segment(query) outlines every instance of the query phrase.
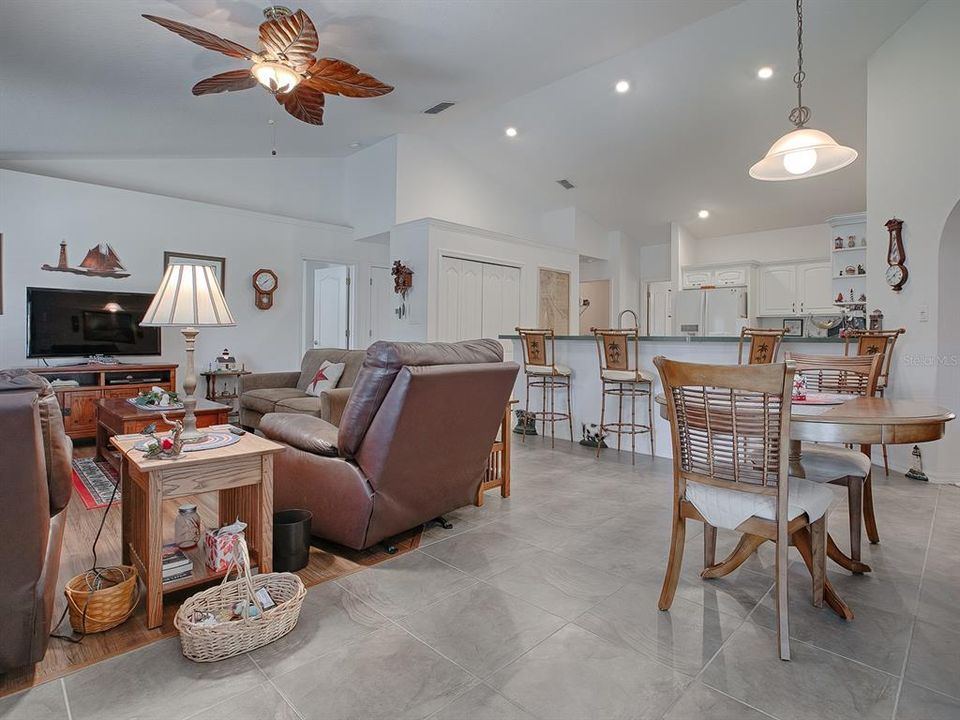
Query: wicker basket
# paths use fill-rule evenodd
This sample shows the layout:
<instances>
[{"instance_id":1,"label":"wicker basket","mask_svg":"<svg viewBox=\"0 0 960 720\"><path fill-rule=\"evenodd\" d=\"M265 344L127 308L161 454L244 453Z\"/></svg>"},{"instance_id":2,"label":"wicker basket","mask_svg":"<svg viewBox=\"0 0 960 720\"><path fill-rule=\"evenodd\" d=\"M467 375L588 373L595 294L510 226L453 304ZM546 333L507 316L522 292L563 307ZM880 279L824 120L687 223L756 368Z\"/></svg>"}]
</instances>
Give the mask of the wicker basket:
<instances>
[{"instance_id":1,"label":"wicker basket","mask_svg":"<svg viewBox=\"0 0 960 720\"><path fill-rule=\"evenodd\" d=\"M88 634L106 631L124 622L132 615L139 601L139 587L137 581L137 572L133 566L117 566L100 570L96 573L92 571L71 578L66 584L64 591L67 601L71 625L74 631L81 634ZM100 587L92 590L98 580Z\"/></svg>"},{"instance_id":2,"label":"wicker basket","mask_svg":"<svg viewBox=\"0 0 960 720\"><path fill-rule=\"evenodd\" d=\"M292 573L269 573L252 576L246 543L241 537L234 551L234 558L222 584L199 593L186 600L176 613L174 624L180 635L183 655L196 662L214 662L248 652L277 640L291 631L297 623L306 592L302 580ZM258 616L243 618L210 626L199 625L193 621L196 612L214 612L234 608L238 601L244 601L244 607L252 604L260 610ZM265 586L276 604L268 610L263 610L254 593ZM235 570L238 579L228 579Z\"/></svg>"}]
</instances>

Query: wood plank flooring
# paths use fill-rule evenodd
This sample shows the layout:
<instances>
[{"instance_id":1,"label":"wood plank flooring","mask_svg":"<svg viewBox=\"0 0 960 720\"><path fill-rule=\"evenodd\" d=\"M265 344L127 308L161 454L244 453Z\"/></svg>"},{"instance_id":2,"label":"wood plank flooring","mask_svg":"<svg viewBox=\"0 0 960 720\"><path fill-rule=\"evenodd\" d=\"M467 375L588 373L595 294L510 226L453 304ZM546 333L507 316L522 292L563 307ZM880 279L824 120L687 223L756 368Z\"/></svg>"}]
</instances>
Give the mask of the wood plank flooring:
<instances>
[{"instance_id":1,"label":"wood plank flooring","mask_svg":"<svg viewBox=\"0 0 960 720\"><path fill-rule=\"evenodd\" d=\"M153 630L147 629L145 608L142 602L132 617L122 625L107 632L87 636L78 644L51 637L45 658L34 667L0 675L0 697L73 672L91 664L177 634L172 621L183 600L206 586L165 596L163 626ZM67 521L61 559L53 622L59 619L66 605L62 590L69 578L84 572L93 565L92 545L103 516L103 509L87 510L75 492L67 509ZM297 573L308 587L350 574L393 557L378 547L367 551L357 552L329 543L319 543L311 549L309 566ZM175 515L180 504L195 503L205 527L216 527L218 514L216 493L207 493L194 497L185 497L163 503L165 542L172 541ZM108 512L97 548L97 564L101 566L120 564L120 507L115 504ZM421 532L419 528L397 539L398 555L416 549L419 545ZM75 447L75 457L92 457L95 453L94 446L87 445ZM65 617L57 632L68 636L71 632L69 619Z\"/></svg>"}]
</instances>

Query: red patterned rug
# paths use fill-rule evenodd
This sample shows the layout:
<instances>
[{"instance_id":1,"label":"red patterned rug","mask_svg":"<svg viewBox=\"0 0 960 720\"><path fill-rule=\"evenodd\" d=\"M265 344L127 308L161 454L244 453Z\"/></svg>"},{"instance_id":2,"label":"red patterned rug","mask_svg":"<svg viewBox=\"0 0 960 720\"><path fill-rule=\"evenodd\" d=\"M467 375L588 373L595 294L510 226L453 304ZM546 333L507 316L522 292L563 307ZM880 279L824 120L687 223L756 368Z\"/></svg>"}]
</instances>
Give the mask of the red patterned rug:
<instances>
[{"instance_id":1,"label":"red patterned rug","mask_svg":"<svg viewBox=\"0 0 960 720\"><path fill-rule=\"evenodd\" d=\"M108 505L119 478L117 471L107 461L93 458L81 458L73 460L73 470L72 479L74 487L87 509L95 509L102 508ZM118 505L120 501L119 488L113 502Z\"/></svg>"}]
</instances>

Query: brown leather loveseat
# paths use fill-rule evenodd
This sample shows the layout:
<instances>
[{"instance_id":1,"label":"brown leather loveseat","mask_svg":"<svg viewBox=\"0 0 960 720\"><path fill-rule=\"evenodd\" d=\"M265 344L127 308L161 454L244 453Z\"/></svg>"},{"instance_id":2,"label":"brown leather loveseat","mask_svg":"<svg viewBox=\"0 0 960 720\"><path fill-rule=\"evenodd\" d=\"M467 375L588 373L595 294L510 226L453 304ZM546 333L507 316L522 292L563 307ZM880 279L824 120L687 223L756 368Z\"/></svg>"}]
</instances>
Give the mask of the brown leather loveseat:
<instances>
[{"instance_id":1,"label":"brown leather loveseat","mask_svg":"<svg viewBox=\"0 0 960 720\"><path fill-rule=\"evenodd\" d=\"M67 507L72 490L71 475L72 445L64 430L59 404L47 381L31 372L0 370L0 548L0 577L4 586L0 590L0 673L38 662L45 655L54 605Z\"/></svg>"},{"instance_id":2,"label":"brown leather loveseat","mask_svg":"<svg viewBox=\"0 0 960 720\"><path fill-rule=\"evenodd\" d=\"M369 347L338 427L317 417L275 413L264 416L259 427L265 436L289 446L274 459L274 505L277 510L300 508L313 512L312 534L358 550L366 548L473 501L518 370L517 364L502 362L502 346L495 340L477 340L458 343L401 343L377 342ZM334 445L334 456L323 456Z\"/></svg>"}]
</instances>

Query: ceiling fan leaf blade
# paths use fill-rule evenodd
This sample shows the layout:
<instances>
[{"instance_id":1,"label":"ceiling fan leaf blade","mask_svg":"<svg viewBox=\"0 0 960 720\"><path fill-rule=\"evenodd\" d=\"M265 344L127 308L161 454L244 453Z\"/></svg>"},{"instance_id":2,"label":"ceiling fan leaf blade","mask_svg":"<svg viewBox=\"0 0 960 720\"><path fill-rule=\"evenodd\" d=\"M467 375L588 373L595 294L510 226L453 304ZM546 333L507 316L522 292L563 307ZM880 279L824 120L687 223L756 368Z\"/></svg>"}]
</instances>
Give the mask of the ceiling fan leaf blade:
<instances>
[{"instance_id":1,"label":"ceiling fan leaf blade","mask_svg":"<svg viewBox=\"0 0 960 720\"><path fill-rule=\"evenodd\" d=\"M248 69L241 69L218 74L200 81L192 89L192 94L199 95L238 91L252 88L259 84Z\"/></svg>"},{"instance_id":2,"label":"ceiling fan leaf blade","mask_svg":"<svg viewBox=\"0 0 960 720\"><path fill-rule=\"evenodd\" d=\"M284 107L287 112L299 120L314 125L322 125L324 110L324 94L317 89L301 83L292 92L276 95L277 99Z\"/></svg>"},{"instance_id":3,"label":"ceiling fan leaf blade","mask_svg":"<svg viewBox=\"0 0 960 720\"><path fill-rule=\"evenodd\" d=\"M259 25L260 44L264 52L269 53L279 60L287 60L296 65L312 59L319 46L319 40L316 28L313 23L302 9L293 14L269 20Z\"/></svg>"},{"instance_id":4,"label":"ceiling fan leaf blade","mask_svg":"<svg viewBox=\"0 0 960 720\"><path fill-rule=\"evenodd\" d=\"M395 88L382 82L373 76L361 71L355 66L345 61L333 58L321 58L312 64L307 72L308 78L307 83L325 93L361 98L382 96L390 92Z\"/></svg>"},{"instance_id":5,"label":"ceiling fan leaf blade","mask_svg":"<svg viewBox=\"0 0 960 720\"><path fill-rule=\"evenodd\" d=\"M258 53L235 42L218 36L207 31L169 19L151 15L145 14L142 17L163 27L200 46L232 57L244 59L259 59Z\"/></svg>"}]
</instances>

